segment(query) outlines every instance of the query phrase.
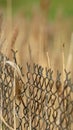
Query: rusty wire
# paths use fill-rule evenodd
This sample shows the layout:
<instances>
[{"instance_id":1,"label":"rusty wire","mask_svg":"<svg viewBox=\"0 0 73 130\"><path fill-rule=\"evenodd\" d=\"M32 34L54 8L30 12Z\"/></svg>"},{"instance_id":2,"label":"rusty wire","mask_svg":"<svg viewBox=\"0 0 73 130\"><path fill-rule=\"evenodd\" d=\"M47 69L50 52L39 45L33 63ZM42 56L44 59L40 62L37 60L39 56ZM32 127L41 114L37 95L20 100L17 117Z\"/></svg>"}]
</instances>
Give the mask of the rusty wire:
<instances>
[{"instance_id":1,"label":"rusty wire","mask_svg":"<svg viewBox=\"0 0 73 130\"><path fill-rule=\"evenodd\" d=\"M50 69L45 68L45 77L43 74L44 69L40 66L35 64L33 66L33 71L31 71L31 67L28 63L27 66L27 81L24 83L19 75L16 75L16 86L15 93L16 95L14 96L13 92L14 88L13 84L14 80L14 70L10 65L6 64L4 66L4 57L6 61L7 60L10 60L1 53L0 54L0 94L2 95L0 98L0 109L2 112L2 116L8 125L14 129L14 101L15 103L15 114L16 126L16 130L41 130L73 130L73 85L71 82L70 73L65 70L65 73L66 77L64 83L62 82L61 78L62 76L60 72L58 70L57 72L57 76L56 81L54 80L53 75L53 71ZM2 123L2 128L5 130L10 130L4 123L3 121ZM17 65L16 56L16 52L13 51L14 57L14 61ZM23 77L22 69L23 68L19 67L22 75Z\"/></svg>"}]
</instances>

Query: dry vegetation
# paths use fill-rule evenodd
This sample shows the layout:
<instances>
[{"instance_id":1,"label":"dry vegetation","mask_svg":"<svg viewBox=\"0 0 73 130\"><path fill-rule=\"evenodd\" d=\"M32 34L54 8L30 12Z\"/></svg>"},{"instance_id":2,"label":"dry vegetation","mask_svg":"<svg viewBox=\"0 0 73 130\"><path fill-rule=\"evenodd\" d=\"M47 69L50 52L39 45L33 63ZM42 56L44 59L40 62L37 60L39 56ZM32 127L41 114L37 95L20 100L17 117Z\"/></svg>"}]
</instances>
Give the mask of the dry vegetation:
<instances>
[{"instance_id":1,"label":"dry vegetation","mask_svg":"<svg viewBox=\"0 0 73 130\"><path fill-rule=\"evenodd\" d=\"M73 70L72 67L73 63L72 59L73 53L73 42L72 23L72 18L68 19L65 19L63 18L61 13L60 13L56 16L56 20L55 20L52 22L51 23L48 19L47 21L47 11L49 7L46 0L46 3L44 3L44 0L43 1L41 0L41 4L40 2L41 9L34 9L34 12L32 12L32 18L29 20L21 13L15 17L13 18L11 14L8 14L7 17L3 11L0 14L0 51L7 56L12 60L11 49L18 50L17 57L17 63L23 66L24 75L26 72L26 64L27 62L31 64L31 65L34 63L41 65L45 68L46 67L51 67L54 71L54 77L56 72L58 69L63 75L63 79L61 80L64 80L64 69L67 69L67 71L71 71L71 74L73 74Z\"/></svg>"},{"instance_id":2,"label":"dry vegetation","mask_svg":"<svg viewBox=\"0 0 73 130\"><path fill-rule=\"evenodd\" d=\"M26 62L36 63L40 64L45 67L46 66L48 66L48 64L54 69L58 69L62 71L63 67L63 61L62 50L64 53L65 59L64 63L66 69L66 64L70 71L71 69L72 64L73 63L68 63L69 53L71 56L72 52L72 37L72 18L68 19L66 19L62 18L62 14L60 13L56 16L56 20L52 22L48 21L46 15L45 16L44 11L47 15L48 6L47 1L44 3L42 0L41 3L41 10L39 9L34 9L34 12L32 18L29 20L21 13L17 16L14 18L11 17L13 16L9 13L7 17L3 16L5 15L1 13L0 18L0 50L11 58L11 49L18 50L18 54L17 58L18 62L19 63L24 66L24 72L25 70L25 66ZM68 66L67 64L69 64L69 67ZM43 9L44 12L42 12ZM71 59L70 62L72 62ZM47 62L49 61L50 63ZM54 67L57 66L56 68ZM45 11L46 9L46 13ZM63 45L64 43L64 47ZM71 48L70 46L71 44ZM71 64L71 67L70 65Z\"/></svg>"}]
</instances>

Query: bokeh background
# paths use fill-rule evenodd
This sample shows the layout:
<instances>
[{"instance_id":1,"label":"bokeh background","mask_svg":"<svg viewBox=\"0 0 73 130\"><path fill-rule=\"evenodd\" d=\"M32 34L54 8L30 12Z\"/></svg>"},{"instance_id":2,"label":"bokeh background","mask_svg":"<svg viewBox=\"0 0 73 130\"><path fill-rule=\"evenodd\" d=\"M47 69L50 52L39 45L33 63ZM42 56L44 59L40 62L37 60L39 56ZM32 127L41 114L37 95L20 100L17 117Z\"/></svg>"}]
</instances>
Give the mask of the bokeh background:
<instances>
[{"instance_id":1,"label":"bokeh background","mask_svg":"<svg viewBox=\"0 0 73 130\"><path fill-rule=\"evenodd\" d=\"M51 4L48 14L50 14L48 16L52 18L54 18L56 13L57 13L59 7L60 8L61 8L63 12L64 16L65 17L72 16L73 14L73 0L50 0ZM27 15L30 15L31 13L31 11L33 7L33 5L40 6L40 0L12 0L12 9L14 14L20 9L24 10L24 13L25 11ZM2 9L2 6L5 10L7 5L7 0L0 0L0 6Z\"/></svg>"},{"instance_id":2,"label":"bokeh background","mask_svg":"<svg viewBox=\"0 0 73 130\"><path fill-rule=\"evenodd\" d=\"M11 49L18 50L17 59L19 64L23 65L21 66L26 66L26 63L29 62L30 64L33 63L39 64L45 67L47 66L52 68L56 71L55 72L59 69L62 73L64 71L64 67L65 68L72 71L72 67L73 61L72 63L73 47L73 0L0 0L0 24L1 30L0 35L1 33L1 40L5 39L5 40L2 44L1 43L3 52L9 57L11 58ZM22 56L23 54L23 58Z\"/></svg>"}]
</instances>

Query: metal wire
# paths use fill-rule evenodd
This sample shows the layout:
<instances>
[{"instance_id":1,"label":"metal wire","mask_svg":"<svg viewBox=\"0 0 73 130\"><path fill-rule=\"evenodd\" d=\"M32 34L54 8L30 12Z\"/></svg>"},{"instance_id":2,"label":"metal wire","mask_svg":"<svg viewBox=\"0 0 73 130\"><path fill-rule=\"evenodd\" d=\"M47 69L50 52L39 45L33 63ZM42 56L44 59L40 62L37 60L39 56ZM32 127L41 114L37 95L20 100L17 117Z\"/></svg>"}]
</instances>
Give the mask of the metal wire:
<instances>
[{"instance_id":1,"label":"metal wire","mask_svg":"<svg viewBox=\"0 0 73 130\"><path fill-rule=\"evenodd\" d=\"M72 92L73 85L71 82L70 76L70 72L65 71L66 78L64 82L61 80L62 75L61 74L58 70L57 73L56 81L54 80L53 75L53 71L50 69L45 68L45 77L43 74L44 69L41 66L33 64L33 71L31 71L31 67L28 63L27 66L27 80L24 84L21 78L17 73L16 78L16 87L15 91L16 95L14 97L14 84L13 86L14 78L14 70L10 65L6 64L4 66L4 57L6 60L10 60L1 53L0 54L0 92L2 95L2 97L0 99L0 110L2 110L2 114L3 118L8 125L14 129L14 121L16 119L16 130L61 130L73 130L73 90ZM2 125L3 130L10 130L3 122ZM14 60L17 65L17 63L15 53L14 51ZM22 75L23 77L23 75L21 67L19 67ZM15 113L14 113L14 101L15 103ZM14 117L14 114L15 114L15 119L14 120Z\"/></svg>"}]
</instances>

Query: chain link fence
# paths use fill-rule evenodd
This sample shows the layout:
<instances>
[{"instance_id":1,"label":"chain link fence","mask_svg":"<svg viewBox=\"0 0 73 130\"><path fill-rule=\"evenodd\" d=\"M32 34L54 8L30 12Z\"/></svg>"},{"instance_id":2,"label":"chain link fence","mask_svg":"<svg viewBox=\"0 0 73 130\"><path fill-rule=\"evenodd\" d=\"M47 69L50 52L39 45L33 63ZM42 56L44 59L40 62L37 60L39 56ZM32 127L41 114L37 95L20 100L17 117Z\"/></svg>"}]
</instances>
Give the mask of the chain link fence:
<instances>
[{"instance_id":1,"label":"chain link fence","mask_svg":"<svg viewBox=\"0 0 73 130\"><path fill-rule=\"evenodd\" d=\"M62 80L62 76L60 72L58 70L57 72L56 81L53 77L53 71L50 69L45 68L45 76L43 73L44 69L40 66L35 64L33 66L33 71L28 63L27 66L27 74L24 76L22 72L22 68L19 66L18 65L16 59L16 52L13 52L14 55L13 60L14 58L14 62L12 62L6 57L1 53L0 54L0 116L0 122L1 130L73 130L73 84L71 83L70 72L67 72L65 69L65 75L66 77L64 83ZM26 75L27 79L26 82L24 82L24 81Z\"/></svg>"}]
</instances>

